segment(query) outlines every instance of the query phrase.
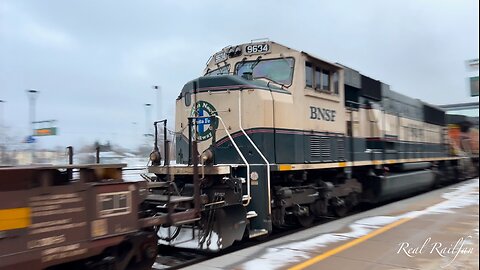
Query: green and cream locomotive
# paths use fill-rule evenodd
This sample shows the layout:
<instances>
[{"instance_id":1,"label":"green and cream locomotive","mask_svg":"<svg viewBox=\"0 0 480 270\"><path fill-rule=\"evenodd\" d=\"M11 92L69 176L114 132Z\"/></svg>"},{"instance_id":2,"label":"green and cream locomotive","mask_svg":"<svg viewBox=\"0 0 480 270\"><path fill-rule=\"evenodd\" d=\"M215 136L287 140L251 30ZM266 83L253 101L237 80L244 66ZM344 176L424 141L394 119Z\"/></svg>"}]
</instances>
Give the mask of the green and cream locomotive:
<instances>
[{"instance_id":1,"label":"green and cream locomotive","mask_svg":"<svg viewBox=\"0 0 480 270\"><path fill-rule=\"evenodd\" d=\"M317 218L334 214L341 216L361 201L376 202L428 189L439 183L473 174L465 157L450 156L445 135L445 112L436 107L390 90L389 85L361 74L357 71L337 63L332 63L307 53L266 40L226 47L209 59L204 75L186 83L176 101L175 129L176 145L174 152L176 163L171 165L159 157L166 155L157 150L152 153L149 171L156 174L158 181L168 183L161 188L156 193L174 195L178 200L175 206L179 209L189 208L195 199L201 202L201 217L188 225L178 224L174 233L165 238L173 245L182 245L189 237L198 243L198 247L209 248L224 248L245 237L254 237L269 234L274 227L282 227L295 222L307 227ZM200 182L200 189L194 190L194 181Z\"/></svg>"}]
</instances>

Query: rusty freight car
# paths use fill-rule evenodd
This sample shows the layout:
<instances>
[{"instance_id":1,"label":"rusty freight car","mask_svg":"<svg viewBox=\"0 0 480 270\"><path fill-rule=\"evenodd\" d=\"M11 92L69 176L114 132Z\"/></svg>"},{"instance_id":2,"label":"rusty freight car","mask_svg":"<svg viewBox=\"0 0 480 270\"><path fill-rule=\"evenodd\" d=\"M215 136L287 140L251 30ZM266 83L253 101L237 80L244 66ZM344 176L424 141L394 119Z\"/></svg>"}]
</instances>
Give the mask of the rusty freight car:
<instances>
[{"instance_id":1,"label":"rusty freight car","mask_svg":"<svg viewBox=\"0 0 480 270\"><path fill-rule=\"evenodd\" d=\"M167 214L156 213L145 207L144 201L150 195L147 181L127 182L122 180L122 164L107 165L95 164L91 165L37 166L0 168L0 269L133 269L149 269L157 257L157 231L160 226L184 220L191 220L195 215L193 211Z\"/></svg>"}]
</instances>

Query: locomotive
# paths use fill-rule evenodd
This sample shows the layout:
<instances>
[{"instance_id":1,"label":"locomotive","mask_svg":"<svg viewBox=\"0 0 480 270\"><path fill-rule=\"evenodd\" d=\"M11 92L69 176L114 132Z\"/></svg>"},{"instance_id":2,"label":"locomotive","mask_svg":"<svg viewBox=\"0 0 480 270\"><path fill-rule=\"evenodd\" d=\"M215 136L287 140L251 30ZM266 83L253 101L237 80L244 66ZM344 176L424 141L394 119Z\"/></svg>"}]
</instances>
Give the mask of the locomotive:
<instances>
[{"instance_id":1,"label":"locomotive","mask_svg":"<svg viewBox=\"0 0 480 270\"><path fill-rule=\"evenodd\" d=\"M477 174L469 155L451 152L445 112L440 108L393 91L389 85L341 64L330 62L303 51L296 50L269 40L258 40L239 45L228 46L211 56L202 76L186 83L176 100L175 123L175 164L170 164L169 141L165 139L164 154L160 151L155 138L155 148L150 157L149 172L155 174L159 185L153 193L177 198L174 211L191 208L194 201L200 204L201 214L197 220L187 225L178 225L162 239L170 245L214 250L228 247L236 240L268 235L275 228L298 224L309 227L315 219L333 215L342 216L360 202L378 202L398 198L458 179L463 179ZM164 120L164 138L166 138L166 120Z\"/></svg>"}]
</instances>

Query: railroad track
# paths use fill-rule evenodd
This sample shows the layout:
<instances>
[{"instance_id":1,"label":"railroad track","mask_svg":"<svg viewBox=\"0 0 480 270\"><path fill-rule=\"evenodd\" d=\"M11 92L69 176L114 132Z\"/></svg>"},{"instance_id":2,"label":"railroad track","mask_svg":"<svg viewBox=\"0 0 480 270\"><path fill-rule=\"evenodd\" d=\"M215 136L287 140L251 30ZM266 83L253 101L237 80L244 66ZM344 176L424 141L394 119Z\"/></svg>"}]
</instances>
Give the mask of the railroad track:
<instances>
[{"instance_id":1,"label":"railroad track","mask_svg":"<svg viewBox=\"0 0 480 270\"><path fill-rule=\"evenodd\" d=\"M178 248L166 246L159 246L159 255L156 261L152 267L152 269L177 269L198 263L205 260L212 258L216 255L210 253L210 255L200 251Z\"/></svg>"}]
</instances>

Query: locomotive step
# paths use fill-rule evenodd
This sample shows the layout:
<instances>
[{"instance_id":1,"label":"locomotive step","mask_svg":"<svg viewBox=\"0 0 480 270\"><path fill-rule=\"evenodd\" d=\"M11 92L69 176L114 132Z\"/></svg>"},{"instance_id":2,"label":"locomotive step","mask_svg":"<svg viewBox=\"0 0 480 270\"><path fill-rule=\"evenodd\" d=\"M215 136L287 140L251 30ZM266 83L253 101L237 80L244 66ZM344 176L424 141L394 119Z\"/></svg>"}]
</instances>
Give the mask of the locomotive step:
<instances>
[{"instance_id":1,"label":"locomotive step","mask_svg":"<svg viewBox=\"0 0 480 270\"><path fill-rule=\"evenodd\" d=\"M140 227L146 227L163 225L163 226L167 225L171 225L175 226L188 224L200 220L200 218L196 212L191 209L180 212L175 212L170 214L168 213L162 213L158 212L155 216L145 218L140 221Z\"/></svg>"},{"instance_id":2,"label":"locomotive step","mask_svg":"<svg viewBox=\"0 0 480 270\"><path fill-rule=\"evenodd\" d=\"M253 218L258 216L258 214L254 211L249 211L248 213L247 211L247 215L246 218L248 219Z\"/></svg>"},{"instance_id":3,"label":"locomotive step","mask_svg":"<svg viewBox=\"0 0 480 270\"><path fill-rule=\"evenodd\" d=\"M254 230L251 230L249 233L249 238L253 238L268 234L268 231L265 229L258 229Z\"/></svg>"}]
</instances>

